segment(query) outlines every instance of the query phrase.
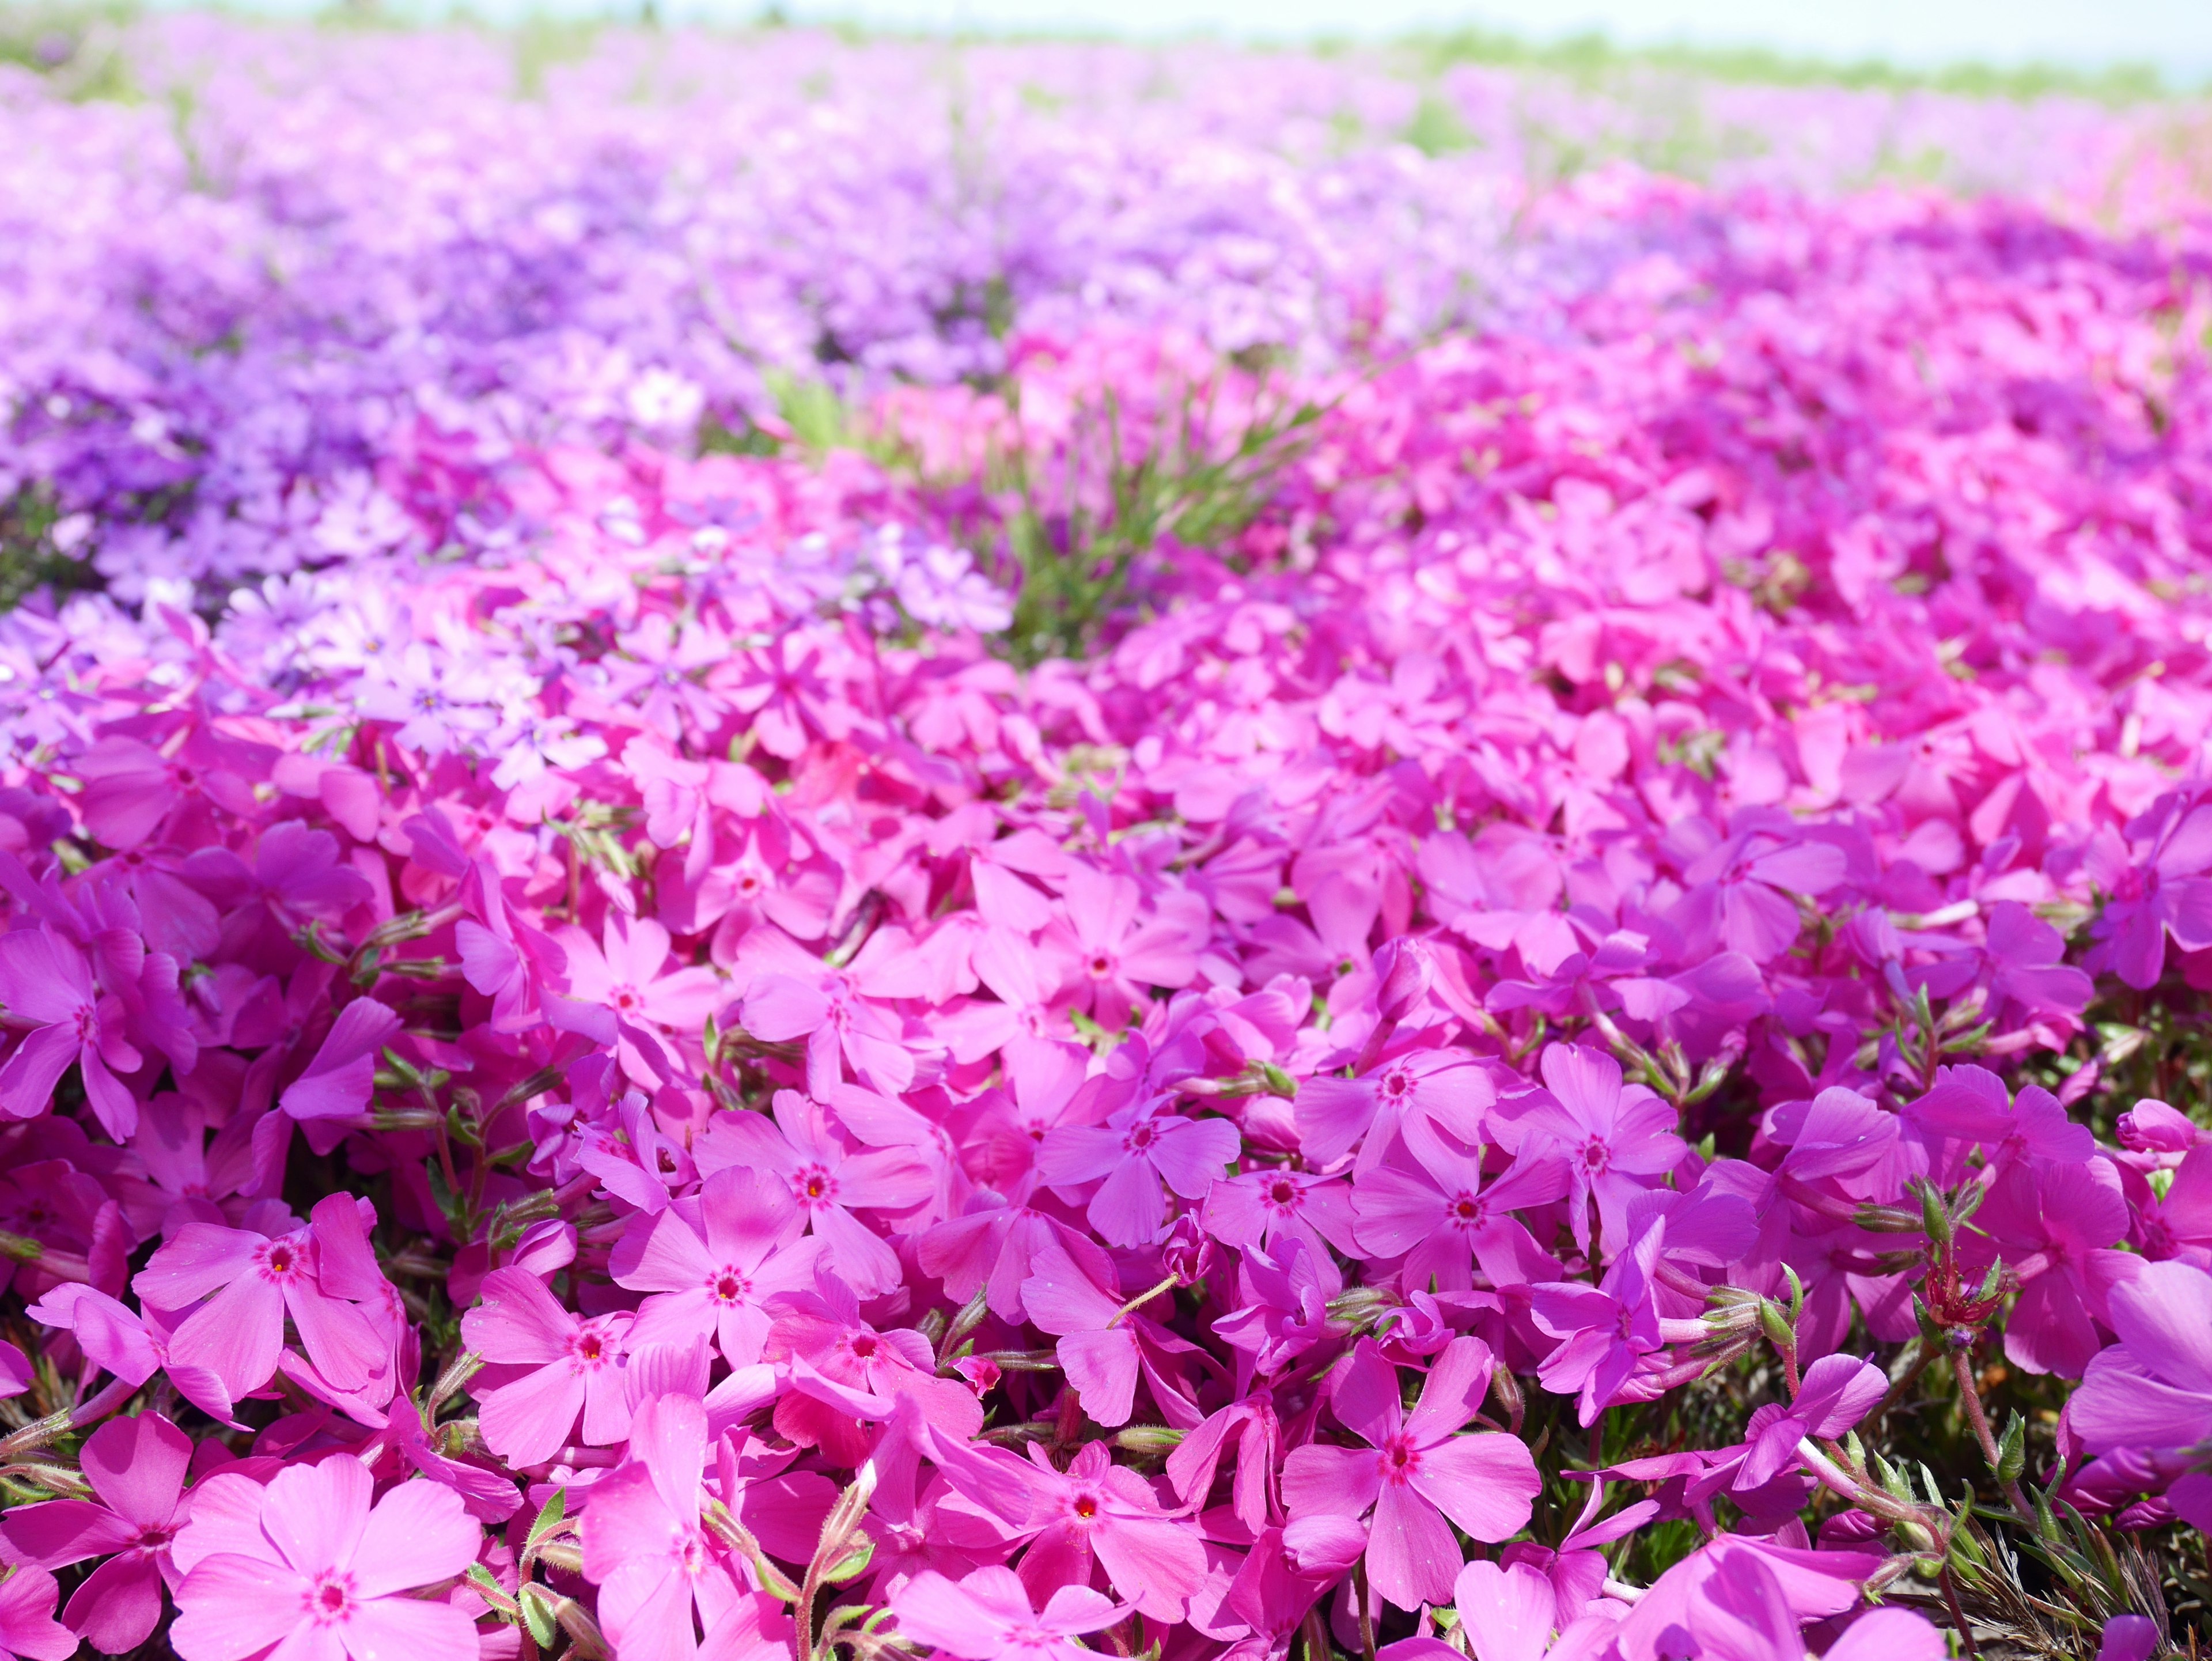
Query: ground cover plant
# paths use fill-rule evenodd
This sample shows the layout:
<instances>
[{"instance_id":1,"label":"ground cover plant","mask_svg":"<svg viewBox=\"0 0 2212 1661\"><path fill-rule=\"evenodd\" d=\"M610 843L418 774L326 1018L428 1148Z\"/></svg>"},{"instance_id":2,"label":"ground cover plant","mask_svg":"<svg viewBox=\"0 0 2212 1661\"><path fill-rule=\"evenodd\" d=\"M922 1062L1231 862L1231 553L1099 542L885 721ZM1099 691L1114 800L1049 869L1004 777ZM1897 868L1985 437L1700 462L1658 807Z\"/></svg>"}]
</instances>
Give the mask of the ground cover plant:
<instances>
[{"instance_id":1,"label":"ground cover plant","mask_svg":"<svg viewBox=\"0 0 2212 1661\"><path fill-rule=\"evenodd\" d=\"M2212 279L2203 118L2192 105L1722 82L1634 64L1583 76L1423 52L1324 56L628 33L346 31L49 15L10 19L0 91L0 1651L290 1661L890 1656L1689 1661L2197 1655L2207 1640L2212 1491Z\"/></svg>"}]
</instances>

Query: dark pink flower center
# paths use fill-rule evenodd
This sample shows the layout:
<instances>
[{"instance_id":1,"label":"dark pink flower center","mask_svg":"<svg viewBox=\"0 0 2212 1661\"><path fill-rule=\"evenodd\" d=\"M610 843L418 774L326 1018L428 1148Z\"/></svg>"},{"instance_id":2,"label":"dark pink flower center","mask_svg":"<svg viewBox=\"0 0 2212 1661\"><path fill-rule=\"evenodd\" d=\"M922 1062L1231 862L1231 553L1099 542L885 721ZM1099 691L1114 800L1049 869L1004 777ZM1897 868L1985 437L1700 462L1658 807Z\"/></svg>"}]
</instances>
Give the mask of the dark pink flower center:
<instances>
[{"instance_id":1,"label":"dark pink flower center","mask_svg":"<svg viewBox=\"0 0 2212 1661\"><path fill-rule=\"evenodd\" d=\"M725 1268L714 1277L710 1285L710 1293L718 1302L732 1303L741 1299L750 1289L750 1283L747 1278L734 1268Z\"/></svg>"},{"instance_id":2,"label":"dark pink flower center","mask_svg":"<svg viewBox=\"0 0 2212 1661\"><path fill-rule=\"evenodd\" d=\"M1419 1451L1407 1440L1401 1437L1393 1439L1382 1448L1380 1461L1383 1480L1401 1485L1410 1481L1418 1471L1420 1463Z\"/></svg>"},{"instance_id":3,"label":"dark pink flower center","mask_svg":"<svg viewBox=\"0 0 2212 1661\"><path fill-rule=\"evenodd\" d=\"M310 1585L306 1594L306 1613L316 1624L329 1625L345 1621L358 1606L351 1576L331 1571L319 1577Z\"/></svg>"}]
</instances>

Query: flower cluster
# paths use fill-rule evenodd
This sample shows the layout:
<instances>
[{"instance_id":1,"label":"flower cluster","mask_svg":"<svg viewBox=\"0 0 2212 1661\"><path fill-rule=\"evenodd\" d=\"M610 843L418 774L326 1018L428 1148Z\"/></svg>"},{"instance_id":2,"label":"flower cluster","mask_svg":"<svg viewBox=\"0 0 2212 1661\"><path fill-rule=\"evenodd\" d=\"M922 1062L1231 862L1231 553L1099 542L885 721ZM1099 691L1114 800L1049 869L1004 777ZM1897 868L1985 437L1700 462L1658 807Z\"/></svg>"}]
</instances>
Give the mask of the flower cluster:
<instances>
[{"instance_id":1,"label":"flower cluster","mask_svg":"<svg viewBox=\"0 0 2212 1661\"><path fill-rule=\"evenodd\" d=\"M1041 283L988 345L887 386L807 383L737 447L650 441L550 381L392 417L321 450L257 376L297 359L251 341L191 386L119 355L96 422L16 368L15 455L64 495L108 587L31 599L0 632L0 1650L46 1661L162 1641L186 1661L1021 1656L1518 1661L1938 1661L1949 1649L2131 1661L2194 1643L2212 1492L2212 516L2211 249L2185 223L2123 240L2008 201L1727 191L1606 172L1528 202L1544 303L1487 331L1368 357L1346 333L1285 370L1222 353L1251 342ZM581 174L532 202L543 266L505 267L453 178L434 282L465 313L464 265L531 285L629 260L629 199ZM253 423L127 491L106 473L227 373ZM295 229L343 214L270 145L229 165ZM575 143L610 179L646 168L595 116ZM89 117L19 88L8 118L68 135ZM386 368L472 339L423 322ZM1041 595L1081 593L1097 615L1058 636ZM212 192L191 222L216 243L239 200ZM258 474L281 438L322 458Z\"/></svg>"}]
</instances>

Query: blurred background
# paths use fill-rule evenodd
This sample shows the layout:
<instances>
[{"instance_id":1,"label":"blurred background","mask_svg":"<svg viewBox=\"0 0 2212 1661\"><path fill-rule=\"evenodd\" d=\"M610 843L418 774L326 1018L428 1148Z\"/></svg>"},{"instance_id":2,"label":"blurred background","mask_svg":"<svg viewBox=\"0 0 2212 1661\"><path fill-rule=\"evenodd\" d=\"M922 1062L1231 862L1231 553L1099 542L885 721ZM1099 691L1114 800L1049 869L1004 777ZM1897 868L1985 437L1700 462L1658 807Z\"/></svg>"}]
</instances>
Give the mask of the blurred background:
<instances>
[{"instance_id":1,"label":"blurred background","mask_svg":"<svg viewBox=\"0 0 2212 1661\"><path fill-rule=\"evenodd\" d=\"M1765 67L1930 72L1978 66L2015 71L2034 67L2090 76L2154 76L2169 89L2212 80L2212 0L1488 0L1469 6L1443 0L778 0L770 13L796 21L844 23L879 30L939 33L1069 33L1158 39L1204 32L1229 40L1291 44L1417 36L1482 37L1499 53L1681 52L1785 60ZM603 0L471 0L466 10L493 22L515 22L534 16L586 17L609 11ZM760 15L754 0L657 0L661 16L672 21L744 22ZM439 0L384 0L382 9L409 18L435 19L450 9ZM295 14L319 10L328 0L255 0L234 9Z\"/></svg>"}]
</instances>

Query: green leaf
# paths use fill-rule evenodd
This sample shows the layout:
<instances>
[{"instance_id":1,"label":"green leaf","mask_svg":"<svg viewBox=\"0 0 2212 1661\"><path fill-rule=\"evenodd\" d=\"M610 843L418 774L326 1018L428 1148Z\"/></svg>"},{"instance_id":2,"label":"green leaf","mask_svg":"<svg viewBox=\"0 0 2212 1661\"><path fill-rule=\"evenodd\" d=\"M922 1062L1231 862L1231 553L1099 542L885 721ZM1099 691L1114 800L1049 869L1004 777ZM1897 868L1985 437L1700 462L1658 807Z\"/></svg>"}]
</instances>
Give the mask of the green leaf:
<instances>
[{"instance_id":1,"label":"green leaf","mask_svg":"<svg viewBox=\"0 0 2212 1661\"><path fill-rule=\"evenodd\" d=\"M550 1605L542 1596L525 1596L521 1600L521 1609L531 1635L542 1650L549 1647L555 1642L558 1634L558 1623ZM543 1591L533 1584L526 1591Z\"/></svg>"},{"instance_id":2,"label":"green leaf","mask_svg":"<svg viewBox=\"0 0 2212 1661\"><path fill-rule=\"evenodd\" d=\"M565 1488L556 1488L540 1512L531 1530L528 1538L531 1544L535 1545L562 1524L565 1516Z\"/></svg>"}]
</instances>

